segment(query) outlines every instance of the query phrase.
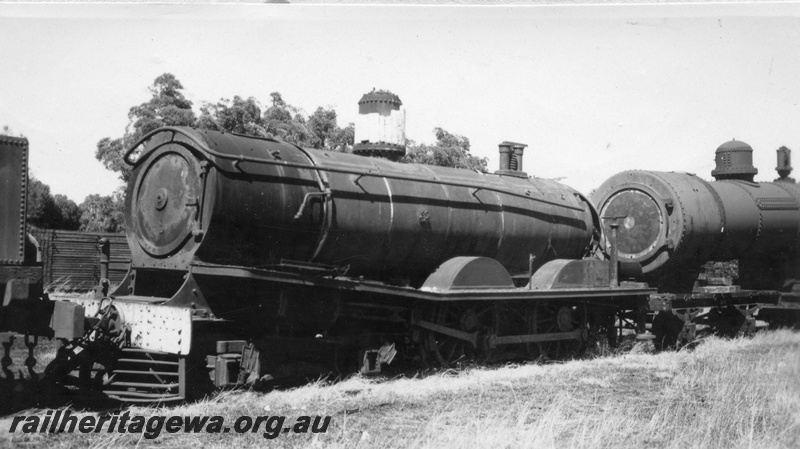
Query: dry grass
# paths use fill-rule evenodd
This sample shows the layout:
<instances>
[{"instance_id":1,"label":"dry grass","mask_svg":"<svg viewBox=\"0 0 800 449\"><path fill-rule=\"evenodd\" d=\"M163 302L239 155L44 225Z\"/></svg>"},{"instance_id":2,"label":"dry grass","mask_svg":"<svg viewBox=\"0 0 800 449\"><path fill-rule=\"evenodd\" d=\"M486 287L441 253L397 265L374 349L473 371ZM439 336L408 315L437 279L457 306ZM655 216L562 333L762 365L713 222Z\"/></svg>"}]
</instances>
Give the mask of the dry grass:
<instances>
[{"instance_id":1,"label":"dry grass","mask_svg":"<svg viewBox=\"0 0 800 449\"><path fill-rule=\"evenodd\" d=\"M44 286L44 291L48 293L52 299L85 298L90 298L94 296L94 291L95 285L84 283L86 282L73 282L70 277L61 277ZM109 291L113 291L114 285L112 285Z\"/></svg>"},{"instance_id":2,"label":"dry grass","mask_svg":"<svg viewBox=\"0 0 800 449\"><path fill-rule=\"evenodd\" d=\"M422 379L401 379L381 382L359 377L332 385L318 383L291 390L260 394L248 392L226 392L206 401L170 409L131 409L136 414L222 415L231 423L240 415L287 415L290 419L303 415L333 415L327 434L307 435L282 434L275 440L265 440L261 434L165 434L151 441L130 434L54 435L9 435L10 416L0 420L0 446L24 444L35 447L115 447L119 446L198 447L438 447L577 447L736 448L741 447L800 448L800 333L787 331L764 332L751 339L707 340L693 351L625 355L551 365L526 365L443 373Z\"/></svg>"}]
</instances>

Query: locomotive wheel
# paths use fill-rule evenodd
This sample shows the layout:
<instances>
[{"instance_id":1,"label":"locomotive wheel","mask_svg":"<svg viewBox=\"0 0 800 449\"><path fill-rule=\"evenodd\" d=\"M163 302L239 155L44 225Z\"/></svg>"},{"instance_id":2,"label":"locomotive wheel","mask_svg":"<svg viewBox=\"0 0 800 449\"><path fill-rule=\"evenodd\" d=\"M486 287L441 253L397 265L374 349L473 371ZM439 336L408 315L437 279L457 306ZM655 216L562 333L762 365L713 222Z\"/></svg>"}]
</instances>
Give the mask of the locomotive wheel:
<instances>
[{"instance_id":1,"label":"locomotive wheel","mask_svg":"<svg viewBox=\"0 0 800 449\"><path fill-rule=\"evenodd\" d=\"M572 306L557 302L549 302L551 303L534 304L526 308L526 330L532 334L545 334L569 332L584 326L577 309ZM557 341L533 343L527 345L528 357L544 359L561 359L571 357L577 354L583 346L582 342L575 340L561 340Z\"/></svg>"},{"instance_id":2,"label":"locomotive wheel","mask_svg":"<svg viewBox=\"0 0 800 449\"><path fill-rule=\"evenodd\" d=\"M430 308L426 317L430 321L438 325L464 332L477 334L476 345L468 341L429 330L425 331L422 344L423 356L423 361L445 368L461 366L467 362L484 363L489 360L491 353L486 342L486 336L491 333L494 328L495 318L495 310L492 304L469 303L465 304L451 303L442 303Z\"/></svg>"}]
</instances>

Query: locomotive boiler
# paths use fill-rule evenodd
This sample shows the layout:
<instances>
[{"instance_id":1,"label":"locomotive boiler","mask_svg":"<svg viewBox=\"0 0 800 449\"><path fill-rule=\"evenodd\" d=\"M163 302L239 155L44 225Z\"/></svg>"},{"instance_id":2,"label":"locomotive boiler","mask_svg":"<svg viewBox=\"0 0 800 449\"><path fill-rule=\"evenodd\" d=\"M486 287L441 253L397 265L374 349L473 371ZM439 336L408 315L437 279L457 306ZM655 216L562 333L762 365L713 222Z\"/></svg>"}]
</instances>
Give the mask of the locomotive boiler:
<instances>
[{"instance_id":1,"label":"locomotive boiler","mask_svg":"<svg viewBox=\"0 0 800 449\"><path fill-rule=\"evenodd\" d=\"M345 274L418 287L441 263L455 256L476 256L494 258L513 276L528 273L530 254L535 257L534 269L554 258L575 259L585 255L595 235L599 219L586 198L570 188L551 181L520 176L518 171L499 176L448 168L390 162L384 159L301 148L285 142L186 128L169 128L146 136L144 148L136 161L127 192L127 234L135 271L172 270L187 272L193 263L262 267L325 265Z\"/></svg>"},{"instance_id":2,"label":"locomotive boiler","mask_svg":"<svg viewBox=\"0 0 800 449\"><path fill-rule=\"evenodd\" d=\"M645 280L665 291L678 292L691 291L703 264L709 261L739 260L739 281L743 289L790 290L798 274L798 245L800 241L800 188L791 182L757 183L752 180L757 171L752 165L752 148L744 142L730 140L716 150L716 168L711 172L716 181L708 182L693 174L636 170L623 172L611 177L600 186L592 197L602 216L625 217L618 238L619 258L623 262L641 265Z\"/></svg>"}]
</instances>

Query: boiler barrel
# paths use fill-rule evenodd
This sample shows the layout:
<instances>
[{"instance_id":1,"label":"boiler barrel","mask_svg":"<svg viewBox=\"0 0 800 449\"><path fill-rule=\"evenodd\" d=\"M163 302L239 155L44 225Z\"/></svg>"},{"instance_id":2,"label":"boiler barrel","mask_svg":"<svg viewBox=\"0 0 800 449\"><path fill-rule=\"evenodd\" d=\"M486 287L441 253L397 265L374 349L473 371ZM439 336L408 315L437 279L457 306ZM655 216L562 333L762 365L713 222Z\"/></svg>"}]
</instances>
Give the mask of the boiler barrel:
<instances>
[{"instance_id":1,"label":"boiler barrel","mask_svg":"<svg viewBox=\"0 0 800 449\"><path fill-rule=\"evenodd\" d=\"M435 270L439 264L455 256L487 256L499 261L513 274L527 273L529 254L536 256L537 266L555 258L579 258L587 251L599 221L589 202L574 190L553 181L481 174L470 171L393 162L349 154L305 149L285 142L186 128L162 129L149 137L136 164L127 193L127 229L134 267L186 270L190 264L199 262L261 268L277 267L281 263L310 263L349 267L348 275L418 280Z\"/></svg>"},{"instance_id":2,"label":"boiler barrel","mask_svg":"<svg viewBox=\"0 0 800 449\"><path fill-rule=\"evenodd\" d=\"M663 277L665 273L696 272L705 262L738 259L789 258L797 252L800 226L800 191L796 186L784 183L759 183L737 180L707 182L692 174L635 170L623 172L611 177L598 188L592 198L602 216L627 216L619 230L618 247L621 260L641 264L643 273Z\"/></svg>"}]
</instances>

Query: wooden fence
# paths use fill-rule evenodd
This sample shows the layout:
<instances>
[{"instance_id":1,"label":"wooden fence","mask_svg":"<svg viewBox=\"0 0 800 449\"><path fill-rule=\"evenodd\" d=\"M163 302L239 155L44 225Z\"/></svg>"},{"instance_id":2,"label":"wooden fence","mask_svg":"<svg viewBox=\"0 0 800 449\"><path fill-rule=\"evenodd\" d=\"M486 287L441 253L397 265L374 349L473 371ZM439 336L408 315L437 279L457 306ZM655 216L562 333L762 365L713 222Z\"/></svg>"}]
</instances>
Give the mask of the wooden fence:
<instances>
[{"instance_id":1,"label":"wooden fence","mask_svg":"<svg viewBox=\"0 0 800 449\"><path fill-rule=\"evenodd\" d=\"M31 234L36 238L40 246L42 254L44 284L46 288L51 287L61 290L84 291L91 290L100 282L100 248L97 241L102 238L107 238L110 243L110 251L109 278L112 284L118 284L124 277L130 264L130 251L124 234L94 233L71 231L35 229L30 229Z\"/></svg>"}]
</instances>

